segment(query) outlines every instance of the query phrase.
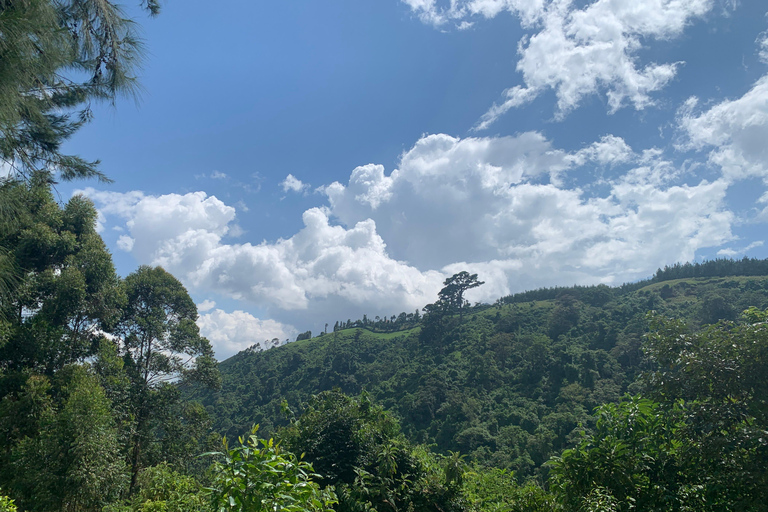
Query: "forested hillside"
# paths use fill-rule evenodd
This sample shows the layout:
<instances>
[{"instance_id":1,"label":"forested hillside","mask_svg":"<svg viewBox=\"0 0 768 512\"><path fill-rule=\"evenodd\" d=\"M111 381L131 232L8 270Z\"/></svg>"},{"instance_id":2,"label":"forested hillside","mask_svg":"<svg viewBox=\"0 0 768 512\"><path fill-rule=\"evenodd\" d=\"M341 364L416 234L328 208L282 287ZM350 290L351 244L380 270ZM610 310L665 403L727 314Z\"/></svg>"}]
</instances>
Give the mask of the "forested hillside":
<instances>
[{"instance_id":1,"label":"forested hillside","mask_svg":"<svg viewBox=\"0 0 768 512\"><path fill-rule=\"evenodd\" d=\"M339 305L419 304L457 262L503 256L507 274L527 262L517 251L537 239L558 245L564 232L591 220L596 239L565 243L595 252L615 241L615 261L583 275L582 282L598 282L605 274L638 276L637 258L683 253L680 245L638 255L623 249L627 229L642 229L633 246L643 248L664 229L691 254L739 254L762 246L759 239L738 250L721 244L742 239L720 189L736 172L698 184L668 181L646 204L625 200L627 186L648 173L638 167L611 184L604 170L621 163L673 170L658 149L635 150L614 134L573 153L556 148L539 130L493 138L456 138L438 133L423 136L387 176L379 165L356 167L348 186L318 176L312 186L289 173L279 185L285 194L322 193L330 202L305 211L305 229L288 239L273 231L262 244L228 242L249 231L238 224L254 202L275 225L284 216L260 196L228 206L209 191L199 190L176 218L150 206L147 225L159 242L184 252L131 252L141 264L120 275L102 233L122 233L115 243L122 251L146 245L134 231L136 216L108 229L105 211L79 191L68 196L56 187L71 180L111 181L96 161L67 152L68 142L93 117L95 103L135 95L143 47L134 15L160 13L160 0L137 0L128 9L109 0L0 0L0 512L519 512L768 511L768 259L718 260L665 266L648 279L619 286L554 287L520 292L486 304L469 304L464 293L486 284L465 270L446 278L434 302L414 311L350 320ZM202 287L196 292L245 299L271 310L266 295L283 294L285 312L331 298L328 289L371 295L362 302L323 302L341 318L314 337L309 330L282 347L277 337L218 363L196 303L180 280L160 266L190 259L183 281L213 261L185 257L205 246L243 261L266 260L262 249L281 255L275 266L225 267L196 283L244 280L234 289ZM198 101L193 114L204 124L188 123L203 139L149 130L152 142L183 163L185 174L167 180L189 191L189 170L205 161L189 141L204 140L203 148L246 148L248 179L228 159L215 158L228 171L209 170L193 179L215 180L249 194L260 191L268 145L293 167L276 139L289 140L292 153L312 156L312 167L326 167L303 135L290 110L268 93L278 112L264 124L270 135L257 148L246 124L226 125L227 110L217 101ZM245 60L243 51L266 55L295 71L307 65L278 49L299 33L313 65L305 82L325 95L331 85L316 63L324 53L335 59L332 73L348 81L342 67L389 90L391 84L365 73L338 45L326 52L308 28L342 35L334 19L359 16L345 7L323 19L307 14L311 3L290 6L292 34L264 3L257 12L276 32L241 15L247 30L234 30L227 10L219 21L232 34L268 34L268 51L240 45L216 32L213 7L203 8L206 52L220 60L214 80L229 66L240 74L252 67L271 81L283 72ZM418 252L445 251L430 234L444 228L471 247L484 223L498 222L487 238L495 252L410 267L392 248L386 223L370 217L342 219L345 189L380 211L393 204ZM640 40L649 36L666 41L694 14L679 16L679 3L632 11L625 25L608 2L595 2L621 37L611 46L633 50L617 60L633 67ZM278 321L216 310L222 322L207 331L218 345L242 346L242 332L286 332ZM366 37L396 32L356 21L352 35L366 63L388 60L410 73L392 78L406 84L418 78L400 56L379 54ZM584 186L611 185L610 196L581 199L583 189L560 189L558 175L592 165L600 180ZM521 21L523 29L568 24L586 14L563 1ZM405 282L363 284L354 274L391 276L403 271L425 281L425 288L371 300ZM286 81L275 87L312 102L376 118L346 92L343 105L307 96ZM172 91L200 91L177 79L182 68L196 70L203 52L174 56ZM448 12L463 33L480 19L475 7L452 1ZM428 189L456 176L460 194L401 196L404 186ZM130 150L130 171L140 171L157 152L117 139ZM719 127L735 147L719 146L706 160L734 153L749 162L735 131ZM529 193L552 197L555 192L582 212L572 218ZM560 260L579 261L579 252L546 253L540 272L556 271ZM127 214L126 193L90 189L121 213ZM460 217L489 198L504 206L483 212L468 224ZM490 193L460 203L449 198L473 191L472 173ZM161 226L185 217L189 230L175 237ZM323 126L345 152L359 143ZM238 119L252 116L242 94L227 94L237 102ZM691 120L696 102L693 95L674 116ZM508 97L542 92L530 84L508 90ZM164 107L163 116L179 126L190 120ZM395 2L430 10L436 22L436 2ZM289 276L266 287L263 277L282 270ZM156 192L135 189L128 197L157 200ZM540 36L525 35L516 51L524 53ZM689 206L708 197L722 196L702 211ZM166 38L189 50L192 42L169 32ZM648 64L651 74L673 74L674 68ZM524 219L511 239L506 219ZM301 119L330 119L301 107ZM683 175L704 164L686 157ZM212 208L202 217L193 211L202 199ZM291 135L273 123L279 117L290 121ZM344 269L356 259L370 259L360 268ZM226 144L211 129L220 121ZM376 94L390 122L392 109ZM200 308L209 312L216 304L206 298ZM641 90L634 102L653 103ZM317 248L329 235L337 245ZM189 112L189 95L176 102ZM549 172L549 183L529 179ZM334 272L354 279L327 280ZM437 223L416 226L421 216ZM414 56L429 55L402 44ZM507 193L530 188L516 199ZM359 118L346 124L359 132ZM163 193L170 203L183 196ZM242 295L259 287L264 295Z\"/></svg>"},{"instance_id":2,"label":"forested hillside","mask_svg":"<svg viewBox=\"0 0 768 512\"><path fill-rule=\"evenodd\" d=\"M429 314L418 325L394 332L374 332L386 329L386 324L360 321L339 324L361 326L339 330L263 352L245 351L219 364L224 383L220 391L188 390L190 396L201 401L212 416L215 430L230 435L239 434L258 422L267 433L288 422L280 407L283 400L298 413L313 394L336 388L352 396L365 390L373 400L395 414L410 441L434 446L440 453L461 452L477 463L513 470L519 479L533 475L543 476L542 464L579 440L580 426L594 427L593 408L617 401L627 392L637 393L643 386L635 380L642 371L650 369L642 346L649 327L647 312L685 321L692 329L721 320L733 320L747 307L768 308L768 276L734 276L736 272L749 273L765 262L750 260L735 262L720 260L703 265L680 265L661 270L641 287L582 287L535 291L501 299L494 305L476 305L462 315L452 314L438 320ZM713 272L715 266L728 277L689 277L673 280L675 270Z\"/></svg>"}]
</instances>

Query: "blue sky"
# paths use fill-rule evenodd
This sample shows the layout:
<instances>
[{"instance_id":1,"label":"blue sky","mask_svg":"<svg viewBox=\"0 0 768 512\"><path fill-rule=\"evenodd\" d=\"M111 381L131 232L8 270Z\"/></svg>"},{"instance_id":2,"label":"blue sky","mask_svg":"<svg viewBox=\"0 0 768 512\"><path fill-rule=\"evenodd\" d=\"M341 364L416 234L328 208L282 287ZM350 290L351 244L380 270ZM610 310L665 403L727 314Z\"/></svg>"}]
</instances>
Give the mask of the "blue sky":
<instances>
[{"instance_id":1,"label":"blue sky","mask_svg":"<svg viewBox=\"0 0 768 512\"><path fill-rule=\"evenodd\" d=\"M706 0L605 0L570 2L559 0L435 0L242 2L167 1L158 19L140 19L148 53L140 79L144 90L137 105L128 99L95 109L95 120L76 135L66 149L99 160L115 184L75 183L60 187L63 196L79 191L92 198L102 213L100 228L123 276L142 264L162 265L183 281L200 306L200 327L222 358L268 338L293 339L297 333L339 320L411 311L434 300L444 278L463 268L478 273L487 284L473 291L472 300L492 301L508 293L543 286L625 282L650 276L658 267L675 262L720 257L768 257L764 239L768 210L768 8L756 1Z\"/></svg>"}]
</instances>

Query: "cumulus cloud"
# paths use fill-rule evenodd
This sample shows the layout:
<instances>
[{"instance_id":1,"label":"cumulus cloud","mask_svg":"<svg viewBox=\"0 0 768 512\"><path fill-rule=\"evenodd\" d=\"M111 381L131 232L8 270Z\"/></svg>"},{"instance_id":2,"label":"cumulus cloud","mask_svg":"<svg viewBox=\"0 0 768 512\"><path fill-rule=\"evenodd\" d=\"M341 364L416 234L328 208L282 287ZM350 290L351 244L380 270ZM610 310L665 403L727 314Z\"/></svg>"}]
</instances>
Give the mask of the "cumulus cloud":
<instances>
[{"instance_id":1,"label":"cumulus cloud","mask_svg":"<svg viewBox=\"0 0 768 512\"><path fill-rule=\"evenodd\" d=\"M210 340L218 360L223 360L241 351L254 346L261 350L272 348L296 337L297 333L296 329L291 326L269 319L263 321L244 311L238 310L228 313L220 309L216 309L199 317L197 323L203 336Z\"/></svg>"},{"instance_id":2,"label":"cumulus cloud","mask_svg":"<svg viewBox=\"0 0 768 512\"><path fill-rule=\"evenodd\" d=\"M522 75L524 84L505 90L503 102L492 107L480 120L476 129L485 129L508 110L529 102L547 89L553 89L557 97L557 118L561 118L579 105L584 97L604 91L608 101L609 112L613 113L629 103L638 111L654 104L651 94L661 89L674 78L679 63L657 63L639 64L637 54L648 39L667 39L679 35L692 18L701 16L711 9L712 2L708 0L655 0L640 2L617 2L609 0L599 0L581 9L574 9L571 3L566 1L553 1L542 13L540 19L541 30L520 42L518 49L520 57L516 68Z\"/></svg>"},{"instance_id":3,"label":"cumulus cloud","mask_svg":"<svg viewBox=\"0 0 768 512\"><path fill-rule=\"evenodd\" d=\"M612 135L606 135L596 142L576 152L572 157L573 164L583 165L589 162L595 162L601 165L616 165L626 163L635 158L636 156L630 146L620 137Z\"/></svg>"},{"instance_id":4,"label":"cumulus cloud","mask_svg":"<svg viewBox=\"0 0 768 512\"><path fill-rule=\"evenodd\" d=\"M348 228L330 224L326 210L314 207L303 214L304 228L290 238L258 244L228 244L221 241L233 225L234 210L217 199L200 192L183 195L146 196L133 193L130 205L116 194L87 189L83 192L93 199L102 211L121 218L134 241L130 251L141 263L160 265L181 279L185 285L195 290L210 291L270 308L278 313L301 310L309 322L318 322L342 311L368 313L375 310L390 313L418 308L434 299L445 276L437 271L424 272L390 257L373 221L366 219Z\"/></svg>"},{"instance_id":5,"label":"cumulus cloud","mask_svg":"<svg viewBox=\"0 0 768 512\"><path fill-rule=\"evenodd\" d=\"M338 319L413 310L434 301L445 277L464 269L478 273L486 285L472 291L468 300L492 301L510 292L552 285L625 282L649 275L656 268L674 261L691 261L702 248L718 247L734 239L730 229L735 219L724 203L730 181L723 179L685 182L679 169L658 150L635 151L622 139L610 134L572 154L556 148L541 133L529 132L512 137L458 138L442 134L424 136L402 155L398 166L388 174L383 166L370 164L354 169L346 183L335 182L322 188L328 206L307 209L303 215L304 227L290 237L260 244L225 242L235 222L235 209L201 192L152 196L136 193L119 194L88 190L107 222L120 222L133 242L122 244L142 263L164 266L193 290L213 292L263 307L275 321L315 326ZM572 175L599 175L603 186L593 190L566 186Z\"/></svg>"},{"instance_id":6,"label":"cumulus cloud","mask_svg":"<svg viewBox=\"0 0 768 512\"><path fill-rule=\"evenodd\" d=\"M768 103L768 74L759 79L748 92L741 97L733 100L725 100L704 111L698 112L699 99L694 97L690 98L678 112L678 123L683 136L678 148L684 150L709 150L709 162L722 169L725 178L732 181L752 176L756 176L768 179Z\"/></svg>"},{"instance_id":7,"label":"cumulus cloud","mask_svg":"<svg viewBox=\"0 0 768 512\"><path fill-rule=\"evenodd\" d=\"M462 267L499 277L494 280L496 288L485 287L486 293L501 294L514 290L568 282L620 282L645 276L660 264L693 259L698 249L719 245L731 239L732 214L724 209L727 181L678 183L679 171L654 150L638 155L620 138L610 135L572 155L556 149L540 134L533 132L513 137L459 139L443 135L426 136L402 157L399 167L387 175L380 166L366 166L353 171L348 184L335 183L325 188L333 216L348 226L365 219L373 219L392 256L421 268L440 268L446 275ZM566 189L558 181L561 174L577 171L582 174L599 165L624 165L620 176L606 182L607 193L595 197L578 188Z\"/></svg>"},{"instance_id":8,"label":"cumulus cloud","mask_svg":"<svg viewBox=\"0 0 768 512\"><path fill-rule=\"evenodd\" d=\"M295 177L291 174L288 174L287 176L280 184L284 192L290 192L301 193L305 191L309 188L309 185L304 183L300 180Z\"/></svg>"},{"instance_id":9,"label":"cumulus cloud","mask_svg":"<svg viewBox=\"0 0 768 512\"><path fill-rule=\"evenodd\" d=\"M522 74L523 84L512 87L503 92L503 101L494 105L480 118L475 130L486 129L508 110L530 102L546 90L554 90L557 97L557 118L561 118L580 104L584 97L605 92L610 113L629 104L639 111L655 103L651 94L660 90L675 77L679 62L640 64L638 56L640 50L651 40L661 40L677 37L692 20L709 12L713 5L713 0L649 0L641 2L598 0L579 8L570 0L452 0L449 5L442 5L433 0L403 0L422 21L438 26L453 22L461 26L474 16L491 18L505 11L518 16L523 27L533 31L518 43L519 59L515 68Z\"/></svg>"}]
</instances>

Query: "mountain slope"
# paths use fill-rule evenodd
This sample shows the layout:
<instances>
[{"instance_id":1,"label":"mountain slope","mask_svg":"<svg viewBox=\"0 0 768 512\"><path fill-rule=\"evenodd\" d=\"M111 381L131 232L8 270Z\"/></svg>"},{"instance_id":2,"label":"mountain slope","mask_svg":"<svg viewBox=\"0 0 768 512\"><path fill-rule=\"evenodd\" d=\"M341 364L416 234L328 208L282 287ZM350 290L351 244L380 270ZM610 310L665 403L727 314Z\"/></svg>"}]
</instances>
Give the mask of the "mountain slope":
<instances>
[{"instance_id":1,"label":"mountain slope","mask_svg":"<svg viewBox=\"0 0 768 512\"><path fill-rule=\"evenodd\" d=\"M515 470L519 476L534 474L548 458L576 441L580 423L589 426L589 413L600 404L616 400L627 391L638 390L634 380L643 367L642 340L647 327L646 314L651 309L663 315L686 320L692 327L734 317L749 306L768 307L768 276L741 276L731 277L692 278L653 282L635 290L601 286L557 289L556 299L527 301L500 299L496 305L473 307L460 324L458 317L446 319L441 327L423 321L417 328L391 333L376 333L363 328L346 329L261 352L243 352L219 364L224 383L220 391L187 390L191 397L201 401L213 417L215 429L230 436L242 434L257 422L268 432L287 421L280 410L283 398L294 411L313 394L336 387L353 395L365 390L400 419L404 431L413 441L434 444L437 451L457 450L480 462Z\"/></svg>"}]
</instances>

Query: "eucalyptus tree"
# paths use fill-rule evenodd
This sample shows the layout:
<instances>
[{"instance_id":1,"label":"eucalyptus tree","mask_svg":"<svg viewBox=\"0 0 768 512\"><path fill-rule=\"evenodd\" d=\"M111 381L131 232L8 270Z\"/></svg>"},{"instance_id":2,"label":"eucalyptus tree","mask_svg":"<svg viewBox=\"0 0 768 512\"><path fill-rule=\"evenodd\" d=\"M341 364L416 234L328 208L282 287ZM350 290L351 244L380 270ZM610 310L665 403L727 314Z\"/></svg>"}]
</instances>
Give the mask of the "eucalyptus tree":
<instances>
[{"instance_id":1,"label":"eucalyptus tree","mask_svg":"<svg viewBox=\"0 0 768 512\"><path fill-rule=\"evenodd\" d=\"M126 305L116 331L121 337L120 346L128 374L132 382L132 396L131 405L135 423L131 441L130 463L132 472L131 488L135 485L138 472L149 455L150 444L156 438L155 431L162 424L163 416L179 399L178 391L172 384L180 382L199 382L211 386L218 386L219 376L210 341L200 335L196 322L198 313L195 304L182 284L173 276L160 267L141 266L138 270L126 277L123 286L126 297Z\"/></svg>"}]
</instances>

